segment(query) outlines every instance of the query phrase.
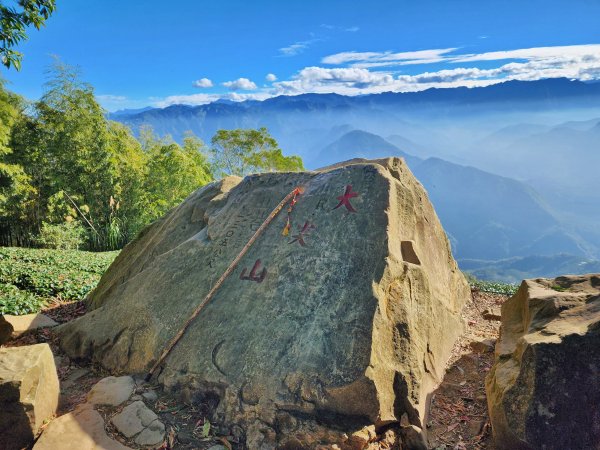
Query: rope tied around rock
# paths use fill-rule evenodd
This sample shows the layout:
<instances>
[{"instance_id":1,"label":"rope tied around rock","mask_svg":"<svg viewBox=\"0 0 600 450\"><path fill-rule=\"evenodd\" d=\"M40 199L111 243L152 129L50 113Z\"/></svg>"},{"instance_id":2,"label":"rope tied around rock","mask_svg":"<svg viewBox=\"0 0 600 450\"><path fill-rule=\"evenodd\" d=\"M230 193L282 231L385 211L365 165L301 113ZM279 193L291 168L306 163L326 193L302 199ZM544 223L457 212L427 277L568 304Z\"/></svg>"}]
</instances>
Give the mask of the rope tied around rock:
<instances>
[{"instance_id":1,"label":"rope tied around rock","mask_svg":"<svg viewBox=\"0 0 600 450\"><path fill-rule=\"evenodd\" d=\"M245 245L201 302L196 308L192 314L175 336L169 341L159 358L152 367L146 376L144 380L149 381L157 370L184 335L187 330L202 310L212 298L228 276L233 272L241 260L258 238L281 211L289 201L287 223L282 234L287 235L291 226L290 217L294 206L297 202L297 197L303 193L302 187L296 187L288 194L283 199L273 210Z\"/></svg>"}]
</instances>

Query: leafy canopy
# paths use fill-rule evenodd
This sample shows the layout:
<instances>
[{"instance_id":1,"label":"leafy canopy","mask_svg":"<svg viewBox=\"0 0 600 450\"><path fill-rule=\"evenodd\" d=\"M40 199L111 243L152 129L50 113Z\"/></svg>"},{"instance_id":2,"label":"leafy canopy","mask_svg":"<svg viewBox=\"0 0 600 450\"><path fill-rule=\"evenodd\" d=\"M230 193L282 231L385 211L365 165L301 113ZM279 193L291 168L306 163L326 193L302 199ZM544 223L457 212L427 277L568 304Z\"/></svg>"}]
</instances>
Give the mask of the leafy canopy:
<instances>
[{"instance_id":1,"label":"leafy canopy","mask_svg":"<svg viewBox=\"0 0 600 450\"><path fill-rule=\"evenodd\" d=\"M269 171L299 171L304 169L301 158L297 156L284 156L275 139L269 133L265 127L258 129L248 129L218 130L211 141L214 167L222 175L231 175L244 176L250 173Z\"/></svg>"},{"instance_id":2,"label":"leafy canopy","mask_svg":"<svg viewBox=\"0 0 600 450\"><path fill-rule=\"evenodd\" d=\"M20 0L17 2L20 8L7 6L0 2L0 57L2 64L8 68L12 66L20 70L22 57L22 53L11 49L21 41L27 39L26 31L26 27L33 25L38 31L45 22L55 10L55 0Z\"/></svg>"}]
</instances>

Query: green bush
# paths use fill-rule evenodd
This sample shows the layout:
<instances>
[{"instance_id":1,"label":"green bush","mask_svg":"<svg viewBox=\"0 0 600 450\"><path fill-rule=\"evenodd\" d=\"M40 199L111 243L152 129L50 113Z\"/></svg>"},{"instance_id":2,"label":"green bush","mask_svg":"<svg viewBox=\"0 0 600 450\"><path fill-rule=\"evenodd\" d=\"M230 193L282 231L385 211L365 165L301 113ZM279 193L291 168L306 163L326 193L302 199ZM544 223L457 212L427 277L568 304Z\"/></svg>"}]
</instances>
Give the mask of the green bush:
<instances>
[{"instance_id":1,"label":"green bush","mask_svg":"<svg viewBox=\"0 0 600 450\"><path fill-rule=\"evenodd\" d=\"M82 244L84 240L85 230L81 225L73 221L57 224L51 224L43 221L39 235L33 240L41 247L51 249L74 250L79 248Z\"/></svg>"},{"instance_id":2,"label":"green bush","mask_svg":"<svg viewBox=\"0 0 600 450\"><path fill-rule=\"evenodd\" d=\"M96 253L73 250L32 249L20 248L0 248L0 314L22 314L39 311L43 305L51 299L57 299L61 301L71 301L82 300L96 285L102 275L119 252L110 252Z\"/></svg>"},{"instance_id":3,"label":"green bush","mask_svg":"<svg viewBox=\"0 0 600 450\"><path fill-rule=\"evenodd\" d=\"M15 286L10 284L0 284L0 314L4 314L19 315L37 312L44 306L45 300L29 292L21 290Z\"/></svg>"},{"instance_id":4,"label":"green bush","mask_svg":"<svg viewBox=\"0 0 600 450\"><path fill-rule=\"evenodd\" d=\"M473 275L469 273L464 273L472 289L476 289L480 291L499 294L510 295L514 295L517 291L520 285L499 282L493 281L487 281L481 280L477 278Z\"/></svg>"}]
</instances>

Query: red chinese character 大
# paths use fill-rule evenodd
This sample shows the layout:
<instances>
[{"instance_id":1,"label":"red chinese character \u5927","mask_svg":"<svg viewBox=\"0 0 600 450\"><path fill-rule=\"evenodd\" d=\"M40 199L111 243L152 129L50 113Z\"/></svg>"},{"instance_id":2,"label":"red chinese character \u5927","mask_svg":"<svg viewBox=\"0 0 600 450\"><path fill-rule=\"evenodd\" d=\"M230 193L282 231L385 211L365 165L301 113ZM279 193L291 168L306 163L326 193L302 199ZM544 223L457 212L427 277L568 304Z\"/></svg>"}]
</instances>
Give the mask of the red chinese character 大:
<instances>
[{"instance_id":1,"label":"red chinese character \u5927","mask_svg":"<svg viewBox=\"0 0 600 450\"><path fill-rule=\"evenodd\" d=\"M339 201L338 205L334 208L334 210L338 208L343 205L344 205L349 212L358 212L354 208L350 202L350 199L360 196L357 192L352 192L352 185L346 185L345 192L342 196L338 196L337 199Z\"/></svg>"}]
</instances>

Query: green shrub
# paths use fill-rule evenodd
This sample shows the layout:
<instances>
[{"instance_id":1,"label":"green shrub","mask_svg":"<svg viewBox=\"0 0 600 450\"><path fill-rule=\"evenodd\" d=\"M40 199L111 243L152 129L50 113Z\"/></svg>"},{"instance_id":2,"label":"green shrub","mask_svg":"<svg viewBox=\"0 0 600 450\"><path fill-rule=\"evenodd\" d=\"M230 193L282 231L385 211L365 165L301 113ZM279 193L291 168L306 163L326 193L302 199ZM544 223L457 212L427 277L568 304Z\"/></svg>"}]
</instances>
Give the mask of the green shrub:
<instances>
[{"instance_id":1,"label":"green shrub","mask_svg":"<svg viewBox=\"0 0 600 450\"><path fill-rule=\"evenodd\" d=\"M85 231L83 227L74 221L57 224L51 224L43 221L40 232L34 240L41 247L51 249L73 250L79 248L83 242Z\"/></svg>"},{"instance_id":2,"label":"green shrub","mask_svg":"<svg viewBox=\"0 0 600 450\"><path fill-rule=\"evenodd\" d=\"M499 294L508 295L514 295L517 291L520 285L499 282L493 281L489 281L481 280L477 278L473 275L469 273L464 273L472 289L476 289L480 291Z\"/></svg>"},{"instance_id":3,"label":"green shrub","mask_svg":"<svg viewBox=\"0 0 600 450\"><path fill-rule=\"evenodd\" d=\"M7 313L23 314L38 311L48 301L53 298L63 301L71 301L82 300L96 285L102 275L119 252L110 252L96 253L71 250L36 249L16 248L0 248L0 314Z\"/></svg>"},{"instance_id":4,"label":"green shrub","mask_svg":"<svg viewBox=\"0 0 600 450\"><path fill-rule=\"evenodd\" d=\"M45 300L29 292L21 290L15 286L10 284L0 284L0 314L4 314L19 315L37 312L45 305Z\"/></svg>"}]
</instances>

